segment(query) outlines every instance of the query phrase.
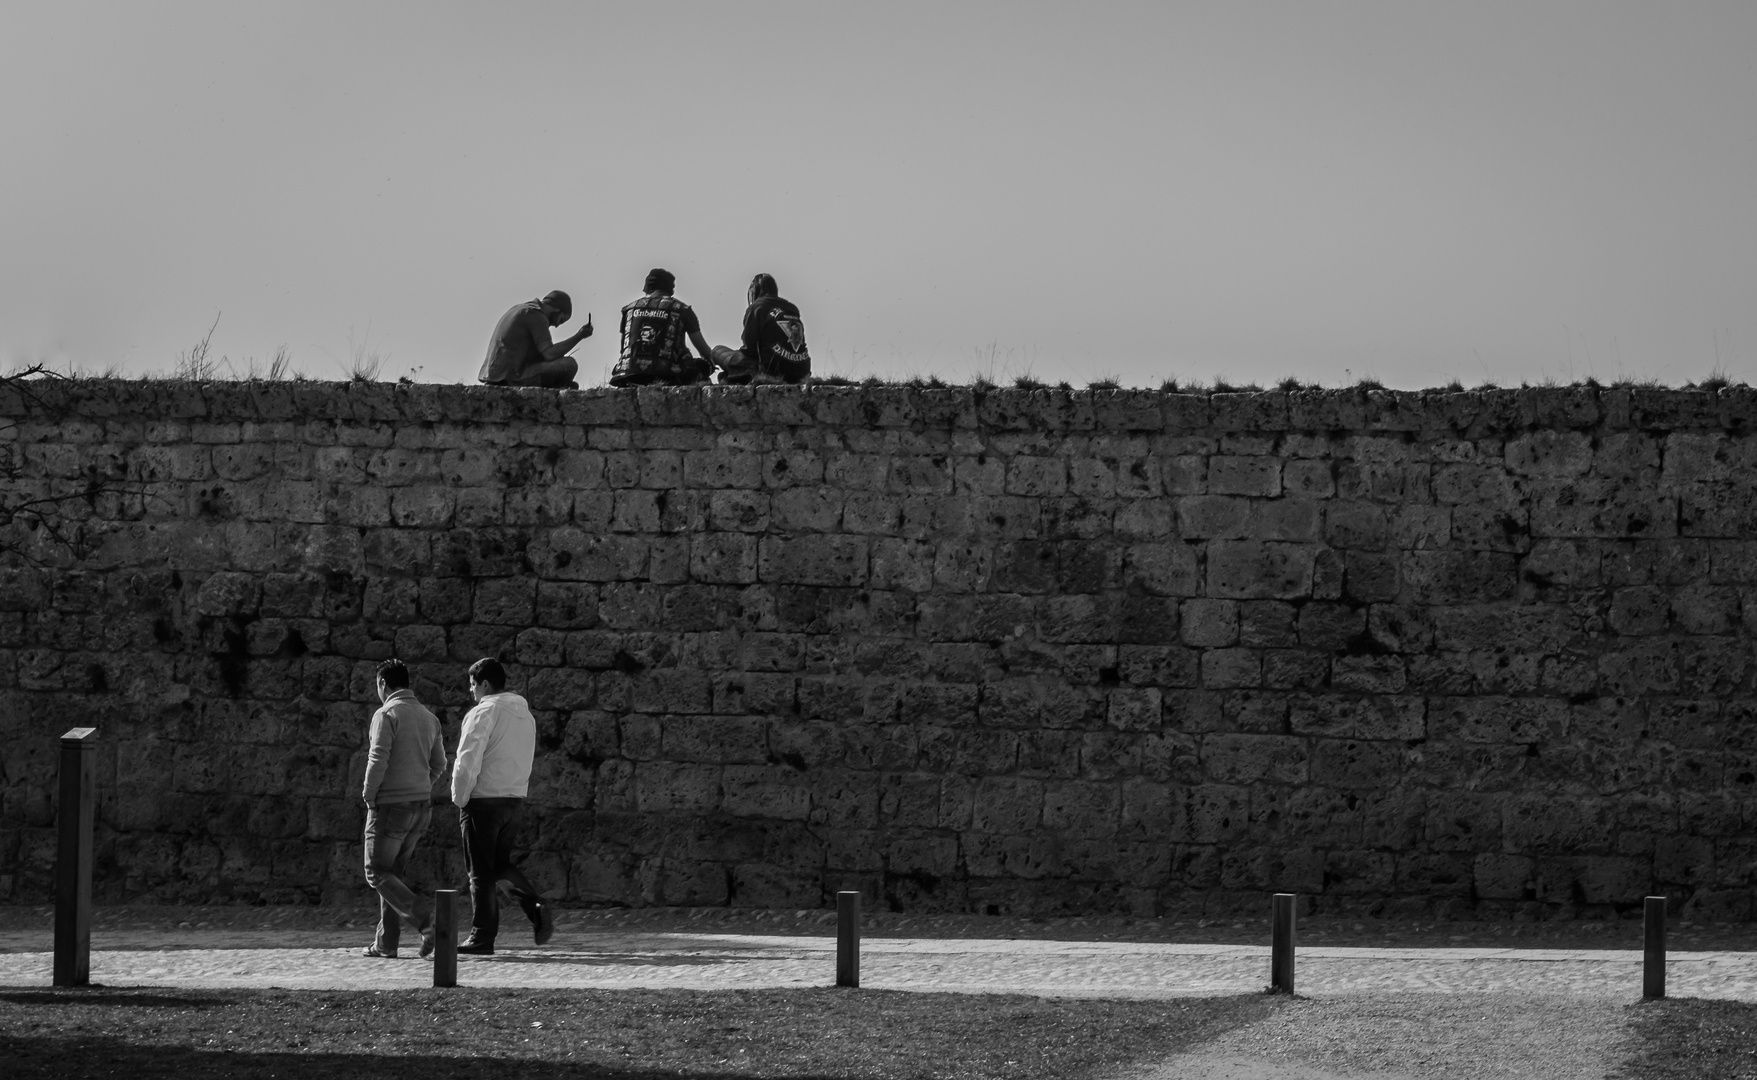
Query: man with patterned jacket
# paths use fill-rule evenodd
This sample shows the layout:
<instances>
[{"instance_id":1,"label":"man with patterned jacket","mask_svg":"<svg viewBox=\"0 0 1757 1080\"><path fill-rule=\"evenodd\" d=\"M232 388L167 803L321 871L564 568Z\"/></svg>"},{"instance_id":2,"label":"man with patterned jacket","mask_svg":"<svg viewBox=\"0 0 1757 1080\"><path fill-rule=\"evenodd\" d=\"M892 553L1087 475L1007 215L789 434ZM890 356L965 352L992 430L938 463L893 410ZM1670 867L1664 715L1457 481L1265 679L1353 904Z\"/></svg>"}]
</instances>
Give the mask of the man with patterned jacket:
<instances>
[{"instance_id":1,"label":"man with patterned jacket","mask_svg":"<svg viewBox=\"0 0 1757 1080\"><path fill-rule=\"evenodd\" d=\"M620 358L610 377L611 386L668 385L690 385L709 381L711 351L702 334L698 317L689 305L674 298L675 276L665 269L655 267L646 277L643 296L622 308ZM694 345L698 356L690 356L685 345L686 341Z\"/></svg>"}]
</instances>

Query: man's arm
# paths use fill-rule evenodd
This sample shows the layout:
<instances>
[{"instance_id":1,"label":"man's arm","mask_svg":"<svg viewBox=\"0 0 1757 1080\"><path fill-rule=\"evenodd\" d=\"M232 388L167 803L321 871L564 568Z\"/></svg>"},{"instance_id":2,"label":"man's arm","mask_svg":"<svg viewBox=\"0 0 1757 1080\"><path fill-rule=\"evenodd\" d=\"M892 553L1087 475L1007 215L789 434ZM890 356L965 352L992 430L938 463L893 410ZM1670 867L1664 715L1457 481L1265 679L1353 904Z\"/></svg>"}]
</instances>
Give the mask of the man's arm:
<instances>
[{"instance_id":1,"label":"man's arm","mask_svg":"<svg viewBox=\"0 0 1757 1080\"><path fill-rule=\"evenodd\" d=\"M699 318L693 309L685 305L682 328L690 341L694 346L700 358L709 365L709 371L713 365L711 348L707 343L701 331Z\"/></svg>"},{"instance_id":2,"label":"man's arm","mask_svg":"<svg viewBox=\"0 0 1757 1080\"><path fill-rule=\"evenodd\" d=\"M705 362L712 363L712 351L698 328L687 333L699 356Z\"/></svg>"},{"instance_id":3,"label":"man's arm","mask_svg":"<svg viewBox=\"0 0 1757 1080\"><path fill-rule=\"evenodd\" d=\"M379 708L371 719L369 733L369 752L362 797L367 805L372 805L388 768L391 746L394 736L394 726L388 720L386 708Z\"/></svg>"},{"instance_id":4,"label":"man's arm","mask_svg":"<svg viewBox=\"0 0 1757 1080\"><path fill-rule=\"evenodd\" d=\"M564 337L547 348L543 350L543 359L548 360L558 360L567 355L569 350L592 335L592 316L585 316L587 323L581 327L570 337Z\"/></svg>"},{"instance_id":5,"label":"man's arm","mask_svg":"<svg viewBox=\"0 0 1757 1080\"><path fill-rule=\"evenodd\" d=\"M548 320L538 313L530 313L527 319L531 325L531 341L538 346L538 355L548 360L560 360L572 348L592 335L592 316L585 316L585 324L569 336L554 342L548 331Z\"/></svg>"},{"instance_id":6,"label":"man's arm","mask_svg":"<svg viewBox=\"0 0 1757 1080\"><path fill-rule=\"evenodd\" d=\"M447 766L447 759L443 743L443 732L436 727L430 753L429 769L430 773L430 786L437 783L444 774Z\"/></svg>"},{"instance_id":7,"label":"man's arm","mask_svg":"<svg viewBox=\"0 0 1757 1080\"><path fill-rule=\"evenodd\" d=\"M758 362L759 349L758 330L758 315L762 305L754 303L748 306L744 316L741 335L741 347L748 363L752 365L752 370L758 370L760 366Z\"/></svg>"},{"instance_id":8,"label":"man's arm","mask_svg":"<svg viewBox=\"0 0 1757 1080\"><path fill-rule=\"evenodd\" d=\"M466 805L471 797L480 771L487 742L493 726L492 713L486 704L478 704L465 718L453 770L451 787L453 803L460 808Z\"/></svg>"}]
</instances>

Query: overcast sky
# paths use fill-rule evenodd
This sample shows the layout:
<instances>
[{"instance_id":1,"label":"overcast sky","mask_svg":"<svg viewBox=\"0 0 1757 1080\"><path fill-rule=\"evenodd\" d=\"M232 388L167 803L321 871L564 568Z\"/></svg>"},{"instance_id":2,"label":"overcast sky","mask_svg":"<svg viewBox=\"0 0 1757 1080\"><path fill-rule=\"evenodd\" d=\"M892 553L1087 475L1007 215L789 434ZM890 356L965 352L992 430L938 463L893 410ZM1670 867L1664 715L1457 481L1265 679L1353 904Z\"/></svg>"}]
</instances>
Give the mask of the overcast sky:
<instances>
[{"instance_id":1,"label":"overcast sky","mask_svg":"<svg viewBox=\"0 0 1757 1080\"><path fill-rule=\"evenodd\" d=\"M559 286L601 330L578 350L584 382L601 382L615 353L617 313L653 265L670 268L712 342L735 344L749 276L767 270L802 309L818 374L1065 379L1347 382L1367 375L1399 387L1530 379L1757 377L1757 2L1565 2L875 3L37 3L0 3L0 362L163 372L215 322L212 349L240 366L286 345L305 374L338 378L355 352L384 356L381 378L473 380L494 321L510 305Z\"/></svg>"}]
</instances>

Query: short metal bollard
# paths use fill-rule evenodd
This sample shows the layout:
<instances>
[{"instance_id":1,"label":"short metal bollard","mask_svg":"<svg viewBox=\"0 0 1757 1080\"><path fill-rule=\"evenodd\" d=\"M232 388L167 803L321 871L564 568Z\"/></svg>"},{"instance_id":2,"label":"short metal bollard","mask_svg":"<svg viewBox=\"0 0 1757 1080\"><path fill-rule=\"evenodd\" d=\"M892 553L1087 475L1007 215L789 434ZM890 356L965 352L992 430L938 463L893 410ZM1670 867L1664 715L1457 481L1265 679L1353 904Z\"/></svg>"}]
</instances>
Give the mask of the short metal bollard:
<instances>
[{"instance_id":1,"label":"short metal bollard","mask_svg":"<svg viewBox=\"0 0 1757 1080\"><path fill-rule=\"evenodd\" d=\"M433 986L443 988L455 987L457 983L456 889L436 890L434 898L434 922L435 942Z\"/></svg>"},{"instance_id":2,"label":"short metal bollard","mask_svg":"<svg viewBox=\"0 0 1757 1080\"><path fill-rule=\"evenodd\" d=\"M1643 997L1647 999L1658 999L1666 997L1666 896L1649 896L1644 899L1644 942Z\"/></svg>"},{"instance_id":3,"label":"short metal bollard","mask_svg":"<svg viewBox=\"0 0 1757 1080\"><path fill-rule=\"evenodd\" d=\"M58 800L58 845L55 875L55 922L53 980L55 986L89 986L94 800L95 728L74 728L62 735Z\"/></svg>"},{"instance_id":4,"label":"short metal bollard","mask_svg":"<svg viewBox=\"0 0 1757 1080\"><path fill-rule=\"evenodd\" d=\"M840 987L860 987L859 964L860 896L857 891L839 891L837 895L837 907L838 923L836 985Z\"/></svg>"},{"instance_id":5,"label":"short metal bollard","mask_svg":"<svg viewBox=\"0 0 1757 1080\"><path fill-rule=\"evenodd\" d=\"M1296 894L1278 893L1272 896L1272 951L1271 992L1293 994L1295 990L1295 916Z\"/></svg>"}]
</instances>

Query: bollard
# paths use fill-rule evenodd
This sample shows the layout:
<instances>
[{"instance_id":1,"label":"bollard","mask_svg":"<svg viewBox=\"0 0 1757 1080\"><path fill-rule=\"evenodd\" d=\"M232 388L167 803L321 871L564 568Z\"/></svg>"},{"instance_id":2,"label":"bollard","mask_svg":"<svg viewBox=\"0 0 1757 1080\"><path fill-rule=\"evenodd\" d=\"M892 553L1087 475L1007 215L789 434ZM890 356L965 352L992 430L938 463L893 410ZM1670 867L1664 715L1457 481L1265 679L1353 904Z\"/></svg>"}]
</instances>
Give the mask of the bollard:
<instances>
[{"instance_id":1,"label":"bollard","mask_svg":"<svg viewBox=\"0 0 1757 1080\"><path fill-rule=\"evenodd\" d=\"M837 895L837 907L838 921L836 986L859 988L859 946L860 894L856 891L839 891Z\"/></svg>"},{"instance_id":2,"label":"bollard","mask_svg":"<svg viewBox=\"0 0 1757 1080\"><path fill-rule=\"evenodd\" d=\"M53 978L54 986L85 986L89 984L94 798L95 728L74 728L62 735L58 800L58 845L55 875L55 924Z\"/></svg>"},{"instance_id":3,"label":"bollard","mask_svg":"<svg viewBox=\"0 0 1757 1080\"><path fill-rule=\"evenodd\" d=\"M435 940L433 986L443 988L455 987L457 983L456 974L457 965L456 906L457 889L445 889L435 891L433 912Z\"/></svg>"},{"instance_id":4,"label":"bollard","mask_svg":"<svg viewBox=\"0 0 1757 1080\"><path fill-rule=\"evenodd\" d=\"M1666 896L1649 896L1644 899L1644 945L1643 998L1648 999L1665 998L1666 958Z\"/></svg>"},{"instance_id":5,"label":"bollard","mask_svg":"<svg viewBox=\"0 0 1757 1080\"><path fill-rule=\"evenodd\" d=\"M1272 953L1271 992L1293 994L1295 986L1295 910L1296 894L1278 893L1272 896Z\"/></svg>"}]
</instances>

